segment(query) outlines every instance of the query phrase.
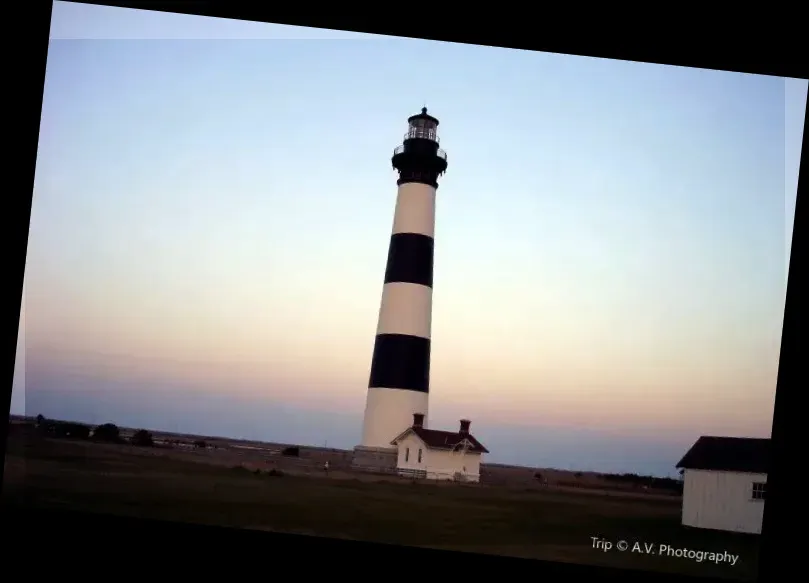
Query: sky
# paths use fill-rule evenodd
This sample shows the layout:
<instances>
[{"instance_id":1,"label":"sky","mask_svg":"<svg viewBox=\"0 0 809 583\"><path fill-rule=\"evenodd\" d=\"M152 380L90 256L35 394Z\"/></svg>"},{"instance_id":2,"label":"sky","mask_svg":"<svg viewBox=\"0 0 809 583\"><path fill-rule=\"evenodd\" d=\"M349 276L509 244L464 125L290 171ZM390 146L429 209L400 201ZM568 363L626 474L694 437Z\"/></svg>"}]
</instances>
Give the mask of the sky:
<instances>
[{"instance_id":1,"label":"sky","mask_svg":"<svg viewBox=\"0 0 809 583\"><path fill-rule=\"evenodd\" d=\"M486 461L556 468L672 475L680 457L700 435L770 436L807 88L803 80L370 35L55 2L47 67L11 412L170 431L349 448L358 444L396 194L390 157L406 130L406 119L425 105L442 121L438 131L450 165L438 188L429 425L454 431L460 418L472 419L472 431L491 451Z\"/></svg>"}]
</instances>

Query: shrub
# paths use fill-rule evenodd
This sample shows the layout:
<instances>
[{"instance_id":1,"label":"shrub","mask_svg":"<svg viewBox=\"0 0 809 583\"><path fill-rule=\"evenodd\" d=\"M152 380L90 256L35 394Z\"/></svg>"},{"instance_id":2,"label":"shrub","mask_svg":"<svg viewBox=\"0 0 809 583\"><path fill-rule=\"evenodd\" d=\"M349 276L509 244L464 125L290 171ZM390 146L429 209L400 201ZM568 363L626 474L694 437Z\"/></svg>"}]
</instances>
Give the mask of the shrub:
<instances>
[{"instance_id":1,"label":"shrub","mask_svg":"<svg viewBox=\"0 0 809 583\"><path fill-rule=\"evenodd\" d=\"M37 430L43 433L53 436L63 438L72 438L85 439L90 436L90 427L80 423L48 420L43 418L37 422Z\"/></svg>"},{"instance_id":2,"label":"shrub","mask_svg":"<svg viewBox=\"0 0 809 583\"><path fill-rule=\"evenodd\" d=\"M92 436L94 440L112 443L118 443L122 442L119 428L115 425L111 423L108 423L97 426L95 429Z\"/></svg>"},{"instance_id":3,"label":"shrub","mask_svg":"<svg viewBox=\"0 0 809 583\"><path fill-rule=\"evenodd\" d=\"M148 430L140 429L134 433L130 440L133 445L144 447L150 447L154 446L154 442L152 434Z\"/></svg>"},{"instance_id":4,"label":"shrub","mask_svg":"<svg viewBox=\"0 0 809 583\"><path fill-rule=\"evenodd\" d=\"M36 429L40 432L46 434L56 434L56 423L46 420L45 419L42 423L37 425Z\"/></svg>"},{"instance_id":5,"label":"shrub","mask_svg":"<svg viewBox=\"0 0 809 583\"><path fill-rule=\"evenodd\" d=\"M300 457L300 450L298 446L290 446L281 451L281 455L289 457Z\"/></svg>"},{"instance_id":6,"label":"shrub","mask_svg":"<svg viewBox=\"0 0 809 583\"><path fill-rule=\"evenodd\" d=\"M194 447L196 448L203 449L207 449L208 445L206 441L202 440L197 440L193 442Z\"/></svg>"},{"instance_id":7,"label":"shrub","mask_svg":"<svg viewBox=\"0 0 809 583\"><path fill-rule=\"evenodd\" d=\"M78 423L66 422L55 422L55 432L58 437L85 439L89 438L91 431L89 426Z\"/></svg>"},{"instance_id":8,"label":"shrub","mask_svg":"<svg viewBox=\"0 0 809 583\"><path fill-rule=\"evenodd\" d=\"M267 475L273 477L283 477L285 474L281 471L274 468L267 472Z\"/></svg>"}]
</instances>

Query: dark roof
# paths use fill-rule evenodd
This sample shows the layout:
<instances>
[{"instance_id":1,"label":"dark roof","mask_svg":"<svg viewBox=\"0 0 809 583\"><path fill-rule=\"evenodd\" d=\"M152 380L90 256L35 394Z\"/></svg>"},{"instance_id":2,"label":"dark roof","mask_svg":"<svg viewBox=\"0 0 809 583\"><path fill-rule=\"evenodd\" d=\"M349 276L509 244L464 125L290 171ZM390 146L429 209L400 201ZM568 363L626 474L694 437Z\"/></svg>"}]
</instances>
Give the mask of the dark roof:
<instances>
[{"instance_id":1,"label":"dark roof","mask_svg":"<svg viewBox=\"0 0 809 583\"><path fill-rule=\"evenodd\" d=\"M463 439L467 439L471 445L467 451L478 453L489 453L487 449L472 435L468 433L464 434L457 432L452 432L428 429L421 427L411 427L395 438L391 444L395 444L411 431L415 434L431 449L443 449L450 450L459 445Z\"/></svg>"},{"instance_id":2,"label":"dark roof","mask_svg":"<svg viewBox=\"0 0 809 583\"><path fill-rule=\"evenodd\" d=\"M420 114L414 115L408 118L408 123L412 123L415 119L423 119L432 121L437 127L439 124L439 120L432 116L427 113L427 108L423 107Z\"/></svg>"},{"instance_id":3,"label":"dark roof","mask_svg":"<svg viewBox=\"0 0 809 583\"><path fill-rule=\"evenodd\" d=\"M770 439L758 438L745 438L701 436L678 463L676 468L759 473L767 473L769 457L769 447Z\"/></svg>"}]
</instances>

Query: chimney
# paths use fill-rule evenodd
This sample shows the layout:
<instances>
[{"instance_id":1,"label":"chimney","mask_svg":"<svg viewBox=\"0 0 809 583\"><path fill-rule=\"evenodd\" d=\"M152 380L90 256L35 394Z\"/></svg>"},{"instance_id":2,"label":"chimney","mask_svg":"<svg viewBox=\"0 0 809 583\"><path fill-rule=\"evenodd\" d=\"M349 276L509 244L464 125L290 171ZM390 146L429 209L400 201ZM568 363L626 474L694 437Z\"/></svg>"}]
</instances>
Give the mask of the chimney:
<instances>
[{"instance_id":1,"label":"chimney","mask_svg":"<svg viewBox=\"0 0 809 583\"><path fill-rule=\"evenodd\" d=\"M413 427L418 428L419 428L423 427L424 415L425 414L419 413L414 413L413 416Z\"/></svg>"},{"instance_id":2,"label":"chimney","mask_svg":"<svg viewBox=\"0 0 809 583\"><path fill-rule=\"evenodd\" d=\"M460 421L460 431L459 433L463 435L469 434L469 429L471 422L470 420L463 419L461 420Z\"/></svg>"}]
</instances>

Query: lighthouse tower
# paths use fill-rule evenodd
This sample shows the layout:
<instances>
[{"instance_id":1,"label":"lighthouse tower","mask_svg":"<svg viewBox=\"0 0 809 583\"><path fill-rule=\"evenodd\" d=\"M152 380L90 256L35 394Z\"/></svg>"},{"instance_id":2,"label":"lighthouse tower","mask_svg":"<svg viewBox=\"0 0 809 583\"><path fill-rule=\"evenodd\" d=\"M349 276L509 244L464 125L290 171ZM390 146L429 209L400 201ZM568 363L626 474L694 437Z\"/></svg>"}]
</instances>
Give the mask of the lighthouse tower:
<instances>
[{"instance_id":1,"label":"lighthouse tower","mask_svg":"<svg viewBox=\"0 0 809 583\"><path fill-rule=\"evenodd\" d=\"M392 164L399 174L397 197L372 360L362 433L362 443L355 448L353 464L359 467L396 467L396 451L390 442L411 425L416 413L427 416L429 388L435 209L437 181L447 168L447 156L439 147L437 128L439 121L423 108L421 113L408 118L409 127L402 144L393 151Z\"/></svg>"}]
</instances>

